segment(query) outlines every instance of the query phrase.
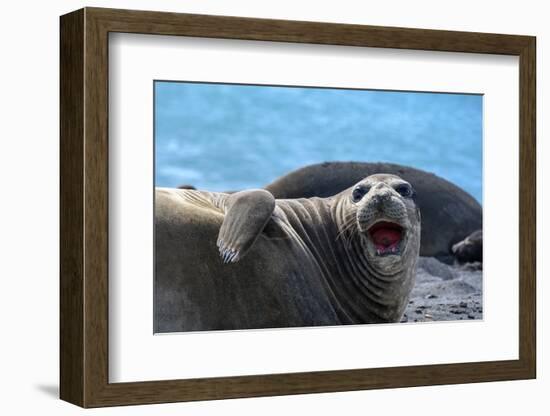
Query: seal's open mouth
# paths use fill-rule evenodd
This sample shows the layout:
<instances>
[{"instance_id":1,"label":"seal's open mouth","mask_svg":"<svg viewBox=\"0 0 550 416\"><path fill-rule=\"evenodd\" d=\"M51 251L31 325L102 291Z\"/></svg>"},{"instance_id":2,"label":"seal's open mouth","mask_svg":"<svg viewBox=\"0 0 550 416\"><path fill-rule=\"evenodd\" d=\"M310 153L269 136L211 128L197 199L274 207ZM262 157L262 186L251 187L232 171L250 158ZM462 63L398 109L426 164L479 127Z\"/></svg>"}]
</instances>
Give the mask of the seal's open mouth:
<instances>
[{"instance_id":1,"label":"seal's open mouth","mask_svg":"<svg viewBox=\"0 0 550 416\"><path fill-rule=\"evenodd\" d=\"M398 224L391 222L382 221L375 224L368 229L369 236L375 247L377 256L380 256L401 254L401 244L403 237L403 228Z\"/></svg>"}]
</instances>

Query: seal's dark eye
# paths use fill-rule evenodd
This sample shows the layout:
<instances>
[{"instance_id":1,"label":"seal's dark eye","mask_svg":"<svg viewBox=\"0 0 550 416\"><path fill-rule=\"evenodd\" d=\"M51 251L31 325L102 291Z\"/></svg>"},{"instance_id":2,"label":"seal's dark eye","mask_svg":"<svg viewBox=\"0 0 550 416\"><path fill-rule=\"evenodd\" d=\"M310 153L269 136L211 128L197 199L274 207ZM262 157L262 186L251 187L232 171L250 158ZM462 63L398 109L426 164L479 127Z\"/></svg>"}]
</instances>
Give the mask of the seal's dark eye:
<instances>
[{"instance_id":1,"label":"seal's dark eye","mask_svg":"<svg viewBox=\"0 0 550 416\"><path fill-rule=\"evenodd\" d=\"M352 199L354 203L359 202L368 191L368 188L362 187L363 186L359 186L355 188L352 193Z\"/></svg>"},{"instance_id":2,"label":"seal's dark eye","mask_svg":"<svg viewBox=\"0 0 550 416\"><path fill-rule=\"evenodd\" d=\"M401 196L406 197L410 197L413 195L413 191L411 186L407 184L400 184L395 187L396 192L400 194Z\"/></svg>"}]
</instances>

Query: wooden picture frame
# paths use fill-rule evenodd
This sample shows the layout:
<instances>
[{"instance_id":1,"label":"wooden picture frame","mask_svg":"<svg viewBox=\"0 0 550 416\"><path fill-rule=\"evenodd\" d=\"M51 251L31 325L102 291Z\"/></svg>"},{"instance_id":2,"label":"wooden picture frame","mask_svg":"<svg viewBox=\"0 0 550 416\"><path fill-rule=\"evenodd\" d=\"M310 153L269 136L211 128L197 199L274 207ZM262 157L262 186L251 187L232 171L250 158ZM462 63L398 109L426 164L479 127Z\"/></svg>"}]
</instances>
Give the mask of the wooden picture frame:
<instances>
[{"instance_id":1,"label":"wooden picture frame","mask_svg":"<svg viewBox=\"0 0 550 416\"><path fill-rule=\"evenodd\" d=\"M535 280L536 227L535 70L535 37L525 36L459 32L200 15L90 8L86 8L62 16L60 21L61 39L61 80L60 103L61 164L60 321L60 395L62 399L83 407L92 407L327 392L536 378L536 301ZM109 383L108 372L108 67L108 36L110 32L305 43L489 54L515 55L519 57L520 182L519 359L514 360L297 373L122 383Z\"/></svg>"}]
</instances>

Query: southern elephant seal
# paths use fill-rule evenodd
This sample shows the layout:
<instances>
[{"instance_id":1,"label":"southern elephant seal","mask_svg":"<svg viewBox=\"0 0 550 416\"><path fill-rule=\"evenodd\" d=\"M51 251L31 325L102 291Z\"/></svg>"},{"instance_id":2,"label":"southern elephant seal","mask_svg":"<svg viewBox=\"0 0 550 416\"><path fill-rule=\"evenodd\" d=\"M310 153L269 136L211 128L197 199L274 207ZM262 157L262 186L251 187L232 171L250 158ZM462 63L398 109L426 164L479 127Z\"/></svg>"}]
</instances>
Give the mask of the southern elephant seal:
<instances>
[{"instance_id":1,"label":"southern elephant seal","mask_svg":"<svg viewBox=\"0 0 550 416\"><path fill-rule=\"evenodd\" d=\"M400 321L414 283L420 240L420 213L415 201L415 191L409 183L394 175L372 175L337 195L327 198L275 200L266 190L243 191L232 194L161 188L156 189L154 321L155 332L165 332L377 323Z\"/></svg>"},{"instance_id":2,"label":"southern elephant seal","mask_svg":"<svg viewBox=\"0 0 550 416\"><path fill-rule=\"evenodd\" d=\"M483 247L482 230L477 230L465 238L464 240L457 243L452 246L452 251L459 263L476 262L483 262Z\"/></svg>"},{"instance_id":3,"label":"southern elephant seal","mask_svg":"<svg viewBox=\"0 0 550 416\"><path fill-rule=\"evenodd\" d=\"M327 197L334 195L351 186L362 178L377 173L385 173L397 175L410 183L418 193L418 205L422 213L422 230L420 256L435 257L447 263L454 262L451 247L473 232L482 228L482 207L471 195L450 182L433 174L417 169L396 164L386 163L340 162L327 162L307 166L288 173L265 187L269 191L277 198L292 198ZM465 258L463 261L476 261Z\"/></svg>"}]
</instances>

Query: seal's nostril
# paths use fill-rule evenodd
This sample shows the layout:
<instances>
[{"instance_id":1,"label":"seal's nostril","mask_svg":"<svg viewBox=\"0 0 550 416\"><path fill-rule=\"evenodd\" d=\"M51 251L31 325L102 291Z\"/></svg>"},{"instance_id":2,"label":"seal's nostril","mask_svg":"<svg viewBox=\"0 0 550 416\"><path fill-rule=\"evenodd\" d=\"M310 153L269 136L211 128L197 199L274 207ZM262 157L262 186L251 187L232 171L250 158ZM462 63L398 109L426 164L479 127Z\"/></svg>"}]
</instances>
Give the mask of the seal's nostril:
<instances>
[{"instance_id":1,"label":"seal's nostril","mask_svg":"<svg viewBox=\"0 0 550 416\"><path fill-rule=\"evenodd\" d=\"M373 201L377 203L379 205L387 201L391 198L391 194L389 192L385 191L381 191L373 196Z\"/></svg>"}]
</instances>

